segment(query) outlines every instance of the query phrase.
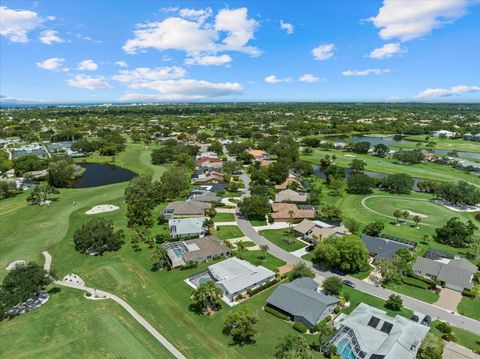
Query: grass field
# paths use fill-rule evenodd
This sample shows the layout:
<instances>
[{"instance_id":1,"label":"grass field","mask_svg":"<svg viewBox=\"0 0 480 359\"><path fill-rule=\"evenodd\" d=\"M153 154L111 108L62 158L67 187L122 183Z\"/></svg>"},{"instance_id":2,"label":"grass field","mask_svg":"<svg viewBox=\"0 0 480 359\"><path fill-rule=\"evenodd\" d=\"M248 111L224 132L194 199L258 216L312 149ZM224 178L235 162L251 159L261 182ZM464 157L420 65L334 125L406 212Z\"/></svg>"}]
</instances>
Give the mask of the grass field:
<instances>
[{"instance_id":1,"label":"grass field","mask_svg":"<svg viewBox=\"0 0 480 359\"><path fill-rule=\"evenodd\" d=\"M456 343L477 352L480 351L480 336L474 334L470 332L457 327L452 327L452 331L456 339ZM431 325L431 332L436 336L441 338L442 334L436 327L439 321L434 321Z\"/></svg>"},{"instance_id":2,"label":"grass field","mask_svg":"<svg viewBox=\"0 0 480 359\"><path fill-rule=\"evenodd\" d=\"M270 241L279 247L290 252L297 250L306 246L306 244L296 239L295 236L289 233L288 229L274 229L270 230L263 230L258 233L263 236Z\"/></svg>"},{"instance_id":3,"label":"grass field","mask_svg":"<svg viewBox=\"0 0 480 359\"><path fill-rule=\"evenodd\" d=\"M217 213L213 220L216 222L233 222L235 221L235 217L233 213Z\"/></svg>"},{"instance_id":4,"label":"grass field","mask_svg":"<svg viewBox=\"0 0 480 359\"><path fill-rule=\"evenodd\" d=\"M121 357L130 358L138 357L147 358L173 358L167 350L162 346L122 308L111 300L95 301L85 299L82 291L61 287L58 293L52 294L48 302L43 306L9 321L5 321L0 324L0 358L117 358Z\"/></svg>"},{"instance_id":5,"label":"grass field","mask_svg":"<svg viewBox=\"0 0 480 359\"><path fill-rule=\"evenodd\" d=\"M216 236L221 239L224 240L235 238L245 237L243 233L237 225L229 225L227 226L218 226L216 231L213 232L212 235Z\"/></svg>"},{"instance_id":6,"label":"grass field","mask_svg":"<svg viewBox=\"0 0 480 359\"><path fill-rule=\"evenodd\" d=\"M327 154L331 156L335 154L338 158L334 161L338 166L345 167L349 167L349 165L354 158L363 160L366 164L366 170L376 172L389 174L400 173L404 173L416 178L448 182L456 182L460 180L468 182L480 187L480 177L474 174L465 172L447 165L443 165L434 163L423 163L412 165L404 165L395 163L393 159L375 157L367 154L358 154L337 150L331 150L327 151L323 150L315 149L312 155L301 155L302 160L316 164L320 164L320 160Z\"/></svg>"},{"instance_id":7,"label":"grass field","mask_svg":"<svg viewBox=\"0 0 480 359\"><path fill-rule=\"evenodd\" d=\"M480 153L480 142L470 141L465 141L461 139L456 139L440 138L430 137L428 141L426 140L424 135L417 135L415 136L407 136L405 139L413 142L412 143L413 147L416 147L416 142L425 142L432 141L436 143L433 148L441 149L450 151L454 150L458 151L467 152ZM402 147L405 144L401 144Z\"/></svg>"},{"instance_id":8,"label":"grass field","mask_svg":"<svg viewBox=\"0 0 480 359\"><path fill-rule=\"evenodd\" d=\"M400 284L392 283L385 286L386 288L406 295L420 300L427 303L433 303L437 301L439 297L435 292L425 289L419 288L401 283Z\"/></svg>"},{"instance_id":9,"label":"grass field","mask_svg":"<svg viewBox=\"0 0 480 359\"><path fill-rule=\"evenodd\" d=\"M266 220L249 220L249 222L250 222L252 226L264 226L268 224Z\"/></svg>"},{"instance_id":10,"label":"grass field","mask_svg":"<svg viewBox=\"0 0 480 359\"><path fill-rule=\"evenodd\" d=\"M243 259L244 259L255 265L261 265L273 271L278 268L286 264L285 262L270 254L271 253L266 253L266 258L262 260L263 253L259 250L255 250L251 251L247 249L244 254L242 254Z\"/></svg>"},{"instance_id":11,"label":"grass field","mask_svg":"<svg viewBox=\"0 0 480 359\"><path fill-rule=\"evenodd\" d=\"M463 297L457 308L458 312L466 316L473 318L477 320L480 320L480 297L477 293L477 297L473 298ZM477 287L480 287L480 285L477 284Z\"/></svg>"}]
</instances>

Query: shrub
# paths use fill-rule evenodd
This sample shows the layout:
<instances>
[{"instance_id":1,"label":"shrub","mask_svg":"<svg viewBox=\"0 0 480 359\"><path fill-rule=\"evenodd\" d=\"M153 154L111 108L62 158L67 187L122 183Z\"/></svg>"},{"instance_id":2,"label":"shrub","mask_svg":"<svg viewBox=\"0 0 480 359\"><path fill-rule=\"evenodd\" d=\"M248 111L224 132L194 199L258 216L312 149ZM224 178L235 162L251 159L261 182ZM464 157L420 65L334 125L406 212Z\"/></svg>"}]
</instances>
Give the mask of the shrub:
<instances>
[{"instance_id":1,"label":"shrub","mask_svg":"<svg viewBox=\"0 0 480 359\"><path fill-rule=\"evenodd\" d=\"M235 301L239 301L243 299L243 295L241 294L240 294L235 297Z\"/></svg>"},{"instance_id":2,"label":"shrub","mask_svg":"<svg viewBox=\"0 0 480 359\"><path fill-rule=\"evenodd\" d=\"M262 285L254 289L249 289L247 290L247 294L251 297L272 286L278 283L280 281L277 279L275 279Z\"/></svg>"},{"instance_id":3,"label":"shrub","mask_svg":"<svg viewBox=\"0 0 480 359\"><path fill-rule=\"evenodd\" d=\"M426 283L415 278L407 277L402 277L402 282L405 284L415 287L423 289L427 289L429 288L429 284Z\"/></svg>"},{"instance_id":4,"label":"shrub","mask_svg":"<svg viewBox=\"0 0 480 359\"><path fill-rule=\"evenodd\" d=\"M474 290L470 290L466 289L462 292L462 295L468 297L472 298L476 298L477 294L478 293Z\"/></svg>"},{"instance_id":5,"label":"shrub","mask_svg":"<svg viewBox=\"0 0 480 359\"><path fill-rule=\"evenodd\" d=\"M286 315L271 307L267 306L265 306L264 309L264 311L273 315L278 318L282 319L283 320L289 320L290 318Z\"/></svg>"},{"instance_id":6,"label":"shrub","mask_svg":"<svg viewBox=\"0 0 480 359\"><path fill-rule=\"evenodd\" d=\"M299 322L295 322L293 326L294 329L301 333L306 333L308 329L307 328L304 324Z\"/></svg>"},{"instance_id":7,"label":"shrub","mask_svg":"<svg viewBox=\"0 0 480 359\"><path fill-rule=\"evenodd\" d=\"M436 326L436 327L440 332L445 333L450 333L452 332L452 328L448 323L444 322L439 322Z\"/></svg>"},{"instance_id":8,"label":"shrub","mask_svg":"<svg viewBox=\"0 0 480 359\"><path fill-rule=\"evenodd\" d=\"M442 335L442 339L444 339L446 341L451 341L455 342L456 340L454 333L446 333Z\"/></svg>"},{"instance_id":9,"label":"shrub","mask_svg":"<svg viewBox=\"0 0 480 359\"><path fill-rule=\"evenodd\" d=\"M338 306L334 308L334 313L337 314L340 312L341 308Z\"/></svg>"}]
</instances>

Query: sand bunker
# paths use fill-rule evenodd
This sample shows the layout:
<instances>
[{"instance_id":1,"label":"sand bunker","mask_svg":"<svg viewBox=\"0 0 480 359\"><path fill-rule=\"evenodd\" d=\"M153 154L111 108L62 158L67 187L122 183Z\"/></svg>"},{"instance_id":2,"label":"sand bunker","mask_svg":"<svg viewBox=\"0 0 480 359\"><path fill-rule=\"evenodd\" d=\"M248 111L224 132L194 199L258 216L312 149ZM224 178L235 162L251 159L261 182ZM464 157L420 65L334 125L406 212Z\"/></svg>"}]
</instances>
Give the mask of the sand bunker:
<instances>
[{"instance_id":1,"label":"sand bunker","mask_svg":"<svg viewBox=\"0 0 480 359\"><path fill-rule=\"evenodd\" d=\"M85 214L90 215L101 213L109 212L114 211L119 209L119 207L114 205L98 205L91 208L91 209L85 212Z\"/></svg>"},{"instance_id":2,"label":"sand bunker","mask_svg":"<svg viewBox=\"0 0 480 359\"><path fill-rule=\"evenodd\" d=\"M414 216L418 216L422 218L426 218L429 216L419 213L408 210L405 210L410 214L408 215Z\"/></svg>"},{"instance_id":3,"label":"sand bunker","mask_svg":"<svg viewBox=\"0 0 480 359\"><path fill-rule=\"evenodd\" d=\"M10 271L16 268L18 266L27 264L25 260L17 260L12 262L4 269Z\"/></svg>"}]
</instances>

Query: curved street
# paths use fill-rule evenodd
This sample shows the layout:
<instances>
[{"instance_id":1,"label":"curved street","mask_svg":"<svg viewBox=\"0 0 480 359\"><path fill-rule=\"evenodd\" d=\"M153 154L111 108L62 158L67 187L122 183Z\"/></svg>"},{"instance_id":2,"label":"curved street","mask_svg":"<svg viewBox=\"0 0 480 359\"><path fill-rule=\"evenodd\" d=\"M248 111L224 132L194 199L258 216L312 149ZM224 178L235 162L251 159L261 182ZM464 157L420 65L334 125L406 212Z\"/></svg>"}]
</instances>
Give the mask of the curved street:
<instances>
[{"instance_id":1,"label":"curved street","mask_svg":"<svg viewBox=\"0 0 480 359\"><path fill-rule=\"evenodd\" d=\"M411 310L431 316L433 320L437 319L448 322L453 325L480 335L480 322L465 316L451 312L431 304L426 303L403 294L392 291L349 276L339 276L343 279L348 279L356 285L355 289L386 300L392 294L398 294L403 300L403 305ZM235 214L237 223L239 227L245 235L258 245L267 245L270 253L288 263L293 265L301 261L305 263L313 269L316 274L323 278L337 274L328 271L324 271L317 268L310 262L295 256L291 253L282 249L266 239L256 231L248 220L244 219L238 210ZM245 194L241 197L250 196L250 192L249 188L250 180L249 176L243 171L240 177L244 184L245 188Z\"/></svg>"}]
</instances>

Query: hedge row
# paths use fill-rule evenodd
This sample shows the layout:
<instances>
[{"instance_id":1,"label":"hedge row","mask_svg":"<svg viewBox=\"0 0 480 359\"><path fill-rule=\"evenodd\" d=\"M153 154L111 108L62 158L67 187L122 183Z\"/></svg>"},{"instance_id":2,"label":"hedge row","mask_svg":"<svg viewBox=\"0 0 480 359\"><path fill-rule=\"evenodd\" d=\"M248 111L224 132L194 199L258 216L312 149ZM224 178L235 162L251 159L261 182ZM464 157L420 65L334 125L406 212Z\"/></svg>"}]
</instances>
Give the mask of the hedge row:
<instances>
[{"instance_id":1,"label":"hedge row","mask_svg":"<svg viewBox=\"0 0 480 359\"><path fill-rule=\"evenodd\" d=\"M471 290L465 289L462 293L462 295L468 297L472 298L476 298L477 294L477 290Z\"/></svg>"},{"instance_id":2,"label":"hedge row","mask_svg":"<svg viewBox=\"0 0 480 359\"><path fill-rule=\"evenodd\" d=\"M271 314L283 320L290 320L290 318L286 315L271 307L267 306L265 306L264 309L266 312Z\"/></svg>"},{"instance_id":3,"label":"hedge row","mask_svg":"<svg viewBox=\"0 0 480 359\"><path fill-rule=\"evenodd\" d=\"M431 286L430 285L426 283L415 278L407 277L402 277L402 281L404 284L419 288L423 289L427 289Z\"/></svg>"},{"instance_id":4,"label":"hedge row","mask_svg":"<svg viewBox=\"0 0 480 359\"><path fill-rule=\"evenodd\" d=\"M301 333L306 333L308 329L307 328L304 324L299 322L295 322L293 326L293 328Z\"/></svg>"},{"instance_id":5,"label":"hedge row","mask_svg":"<svg viewBox=\"0 0 480 359\"><path fill-rule=\"evenodd\" d=\"M407 276L413 278L428 284L428 285L432 286L436 286L438 284L437 281L429 279L430 278L425 278L417 275L413 273L412 273Z\"/></svg>"},{"instance_id":6,"label":"hedge row","mask_svg":"<svg viewBox=\"0 0 480 359\"><path fill-rule=\"evenodd\" d=\"M255 289L249 289L247 290L247 294L251 297L258 293L278 283L279 281L279 279L275 279L271 281L266 283Z\"/></svg>"}]
</instances>

